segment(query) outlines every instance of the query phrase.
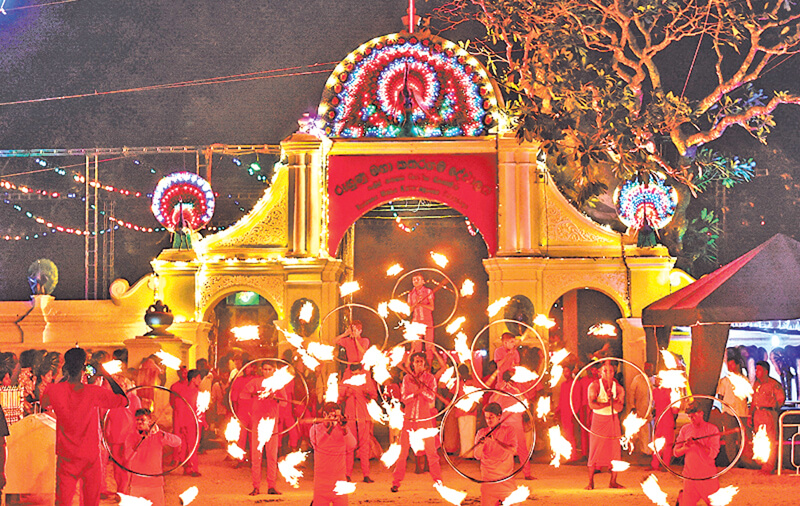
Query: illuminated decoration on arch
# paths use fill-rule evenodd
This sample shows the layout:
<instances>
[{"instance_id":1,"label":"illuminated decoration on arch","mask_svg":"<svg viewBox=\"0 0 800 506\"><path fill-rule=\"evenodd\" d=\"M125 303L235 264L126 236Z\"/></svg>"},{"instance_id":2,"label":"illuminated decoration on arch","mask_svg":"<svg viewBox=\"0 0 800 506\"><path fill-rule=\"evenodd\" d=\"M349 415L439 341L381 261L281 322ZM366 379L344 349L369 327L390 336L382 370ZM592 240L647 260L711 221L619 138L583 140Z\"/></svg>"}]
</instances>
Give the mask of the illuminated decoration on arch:
<instances>
[{"instance_id":1,"label":"illuminated decoration on arch","mask_svg":"<svg viewBox=\"0 0 800 506\"><path fill-rule=\"evenodd\" d=\"M327 81L318 113L324 127L325 134L331 137L359 138L366 137L406 137L477 136L486 135L495 122L492 112L498 105L494 90L481 63L456 44L435 36L403 33L376 38L364 44L338 65Z\"/></svg>"},{"instance_id":2,"label":"illuminated decoration on arch","mask_svg":"<svg viewBox=\"0 0 800 506\"><path fill-rule=\"evenodd\" d=\"M171 231L181 228L188 228L195 231L209 223L213 215L215 204L215 199L210 184L198 175L187 172L177 172L162 178L154 190L151 208L156 219L165 227Z\"/></svg>"},{"instance_id":3,"label":"illuminated decoration on arch","mask_svg":"<svg viewBox=\"0 0 800 506\"><path fill-rule=\"evenodd\" d=\"M656 174L652 174L647 185L637 179L626 181L614 191L614 199L619 217L623 224L640 231L647 222L652 229L661 229L669 223L674 215L678 199L676 190L672 187L665 184L665 178Z\"/></svg>"}]
</instances>

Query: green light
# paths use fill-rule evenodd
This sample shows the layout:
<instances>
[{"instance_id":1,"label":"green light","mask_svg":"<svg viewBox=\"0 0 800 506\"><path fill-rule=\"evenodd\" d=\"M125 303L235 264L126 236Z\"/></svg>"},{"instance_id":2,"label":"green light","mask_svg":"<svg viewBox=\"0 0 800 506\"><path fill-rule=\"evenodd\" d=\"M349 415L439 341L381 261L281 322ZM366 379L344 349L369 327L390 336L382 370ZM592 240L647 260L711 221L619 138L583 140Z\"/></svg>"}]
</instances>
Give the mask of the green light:
<instances>
[{"instance_id":1,"label":"green light","mask_svg":"<svg viewBox=\"0 0 800 506\"><path fill-rule=\"evenodd\" d=\"M249 167L252 171L260 171L261 169L260 165L256 162L252 163L251 163Z\"/></svg>"}]
</instances>

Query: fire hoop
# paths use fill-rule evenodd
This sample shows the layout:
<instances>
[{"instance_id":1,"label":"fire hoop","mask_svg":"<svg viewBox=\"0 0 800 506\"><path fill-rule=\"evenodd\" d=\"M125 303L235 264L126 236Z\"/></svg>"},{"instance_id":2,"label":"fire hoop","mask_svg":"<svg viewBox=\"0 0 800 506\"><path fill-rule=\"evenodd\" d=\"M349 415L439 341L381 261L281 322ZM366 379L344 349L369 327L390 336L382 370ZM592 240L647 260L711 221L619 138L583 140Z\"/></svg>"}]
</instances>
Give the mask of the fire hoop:
<instances>
[{"instance_id":1,"label":"fire hoop","mask_svg":"<svg viewBox=\"0 0 800 506\"><path fill-rule=\"evenodd\" d=\"M241 367L230 381L230 385L233 385L235 380L250 366L262 362L274 362L276 365L276 370L280 368L279 365L291 367L293 381L299 378L302 382L305 394L302 402L302 412L306 411L309 400L309 392L307 383L305 379L302 375L298 375L292 365L282 359L272 358L266 358L254 359ZM233 400L229 395L228 403L232 414L242 428L252 433L255 432L253 428L250 428L245 425L234 409ZM300 419L296 418L295 423L281 431L273 433L273 437L285 434L291 430L299 424Z\"/></svg>"},{"instance_id":2,"label":"fire hoop","mask_svg":"<svg viewBox=\"0 0 800 506\"><path fill-rule=\"evenodd\" d=\"M379 318L384 328L384 339L380 349L382 351L384 350L388 342L389 331L388 326L384 318L374 309L365 305L354 303L347 303L349 304L344 304L335 308L326 314L318 328L320 332L325 328L325 324L330 316L334 313L346 308L360 308L371 312ZM362 363L358 361L354 362L340 359L337 353L334 353L334 360L341 363L349 365Z\"/></svg>"},{"instance_id":3,"label":"fire hoop","mask_svg":"<svg viewBox=\"0 0 800 506\"><path fill-rule=\"evenodd\" d=\"M444 433L446 421L449 415L459 402L466 399L475 399L473 405L468 413L475 411L477 420L477 412L480 408L480 400L486 394L491 393L503 395L510 397L516 403L512 406L520 405L525 410L517 412L520 416L524 413L527 413L530 419L532 436L532 441L526 461L530 461L533 454L536 442L536 429L535 420L529 406L526 405L522 399L516 395L497 389L488 388L464 394L457 398L446 411L442 419L440 427L440 435ZM448 464L461 476L473 482L482 484L487 483L491 484L504 482L510 479L522 470L526 462L522 462L511 473L504 477L493 480L485 480L471 476L467 473L461 470L451 459L450 455L445 451L443 454ZM506 416L506 409L504 409L501 421L498 426L509 419L514 413L510 413ZM478 444L474 444L465 454L469 454ZM462 457L458 460L464 460Z\"/></svg>"},{"instance_id":4,"label":"fire hoop","mask_svg":"<svg viewBox=\"0 0 800 506\"><path fill-rule=\"evenodd\" d=\"M671 402L659 416L655 425L656 427L665 414L676 404L681 403L685 400L691 400L699 398L708 399L712 401L716 401L728 408L737 420L740 441L744 442L746 437L744 425L732 406L720 399L712 396L700 394L685 396ZM729 465L716 473L710 476L699 478L693 478L687 477L671 468L668 464L663 461L659 452L654 452L660 463L672 474L680 478L695 481L703 481L717 478L732 469L739 462L744 450L744 444L740 444L739 450L736 456ZM715 437L721 437L719 434Z\"/></svg>"},{"instance_id":5,"label":"fire hoop","mask_svg":"<svg viewBox=\"0 0 800 506\"><path fill-rule=\"evenodd\" d=\"M141 472L128 467L121 462L122 458L116 458L122 456L115 456L107 440L105 428L110 410L104 415L101 433L101 440L103 445L109 456L114 464L128 472L138 476L147 477L158 477L163 476L185 465L195 453L200 441L200 426L196 406L191 406L187 400L180 394L162 386L156 385L151 386L147 385L136 386L126 391L126 395L142 389L152 389L165 391L170 396L175 396L178 402L184 403L189 411L193 414L193 418L195 423L195 439L190 450L183 461L171 468L161 473L154 474ZM166 409L171 404L168 402L161 405L162 410ZM143 436L133 451L135 452L140 444L146 439ZM156 416L153 425L156 425L161 416ZM126 408L117 408L120 409L128 409Z\"/></svg>"},{"instance_id":6,"label":"fire hoop","mask_svg":"<svg viewBox=\"0 0 800 506\"><path fill-rule=\"evenodd\" d=\"M591 367L595 366L600 363L608 361L617 361L632 367L645 378L648 387L649 399L647 413L651 412L653 405L653 394L651 385L647 376L638 366L627 360L615 357L605 357L590 363L583 367L574 378L570 388L570 407L573 415L580 426L591 434L607 439L619 439L619 436L607 436L600 434L594 432L581 421L574 407L573 394L578 378ZM620 414L613 412L613 404L612 407L612 414Z\"/></svg>"},{"instance_id":7,"label":"fire hoop","mask_svg":"<svg viewBox=\"0 0 800 506\"><path fill-rule=\"evenodd\" d=\"M543 379L546 371L549 364L548 351L543 339L534 328L524 323L517 320L505 319L501 319L491 322L478 332L472 342L471 349L471 356L474 357L475 349L475 345L482 334L488 330L493 325L504 323L512 323L520 325L524 327L535 335L542 347L543 357L541 365L541 372L537 371L538 377L526 390L520 393L520 395L525 395L537 386ZM485 383L475 369L474 361L470 360L470 365L473 376L485 389L491 389L491 387Z\"/></svg>"}]
</instances>

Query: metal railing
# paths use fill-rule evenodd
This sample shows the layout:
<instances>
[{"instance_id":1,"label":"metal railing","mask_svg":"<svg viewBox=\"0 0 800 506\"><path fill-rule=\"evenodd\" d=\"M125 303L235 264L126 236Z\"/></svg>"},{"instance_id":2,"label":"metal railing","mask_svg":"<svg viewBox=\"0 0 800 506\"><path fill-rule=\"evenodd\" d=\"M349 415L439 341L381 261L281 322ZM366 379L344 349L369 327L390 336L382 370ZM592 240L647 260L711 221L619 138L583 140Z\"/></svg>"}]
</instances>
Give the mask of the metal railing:
<instances>
[{"instance_id":1,"label":"metal railing","mask_svg":"<svg viewBox=\"0 0 800 506\"><path fill-rule=\"evenodd\" d=\"M786 423L785 418L788 416L798 416L800 419L800 409L793 409L782 412L779 418L778 433L778 443L777 474L781 476L783 467L783 449L785 445L790 446L790 465L795 468L795 476L800 476L800 455L796 456L795 448L800 446L800 421L793 423ZM785 441L784 432L785 428L794 428L795 432L789 441Z\"/></svg>"}]
</instances>

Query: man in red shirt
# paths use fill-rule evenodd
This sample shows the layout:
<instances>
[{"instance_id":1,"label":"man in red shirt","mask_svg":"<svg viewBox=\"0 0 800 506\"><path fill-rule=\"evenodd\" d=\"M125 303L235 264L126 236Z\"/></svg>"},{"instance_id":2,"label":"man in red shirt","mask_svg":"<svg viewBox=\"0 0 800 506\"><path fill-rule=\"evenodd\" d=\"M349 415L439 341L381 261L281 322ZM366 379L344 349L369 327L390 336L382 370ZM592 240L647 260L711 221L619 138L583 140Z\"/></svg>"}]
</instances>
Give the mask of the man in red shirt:
<instances>
[{"instance_id":1,"label":"man in red shirt","mask_svg":"<svg viewBox=\"0 0 800 506\"><path fill-rule=\"evenodd\" d=\"M336 338L335 343L345 349L346 356L346 360L351 363L356 363L360 362L364 354L371 344L369 338L362 336L363 324L358 320L353 320L347 330Z\"/></svg>"},{"instance_id":2,"label":"man in red shirt","mask_svg":"<svg viewBox=\"0 0 800 506\"><path fill-rule=\"evenodd\" d=\"M100 501L101 482L104 478L101 474L99 416L99 409L111 409L127 406L128 400L124 392L114 380L100 367L96 372L108 381L111 391L99 386L83 384L86 353L82 348L73 348L65 353L64 358L65 381L49 385L42 395L41 402L43 407L51 406L56 416L56 452L57 458L56 481L56 506L71 506L78 480L82 480L83 506L97 506Z\"/></svg>"},{"instance_id":3,"label":"man in red shirt","mask_svg":"<svg viewBox=\"0 0 800 506\"><path fill-rule=\"evenodd\" d=\"M178 458L182 461L189 458L184 467L184 474L194 477L199 477L199 461L195 444L198 438L199 423L196 417L199 386L201 380L200 373L196 368L187 372L187 383L178 382L173 385L171 389L182 396L186 400L186 404L172 395L170 399L173 409L173 432L181 438L180 454Z\"/></svg>"}]
</instances>

